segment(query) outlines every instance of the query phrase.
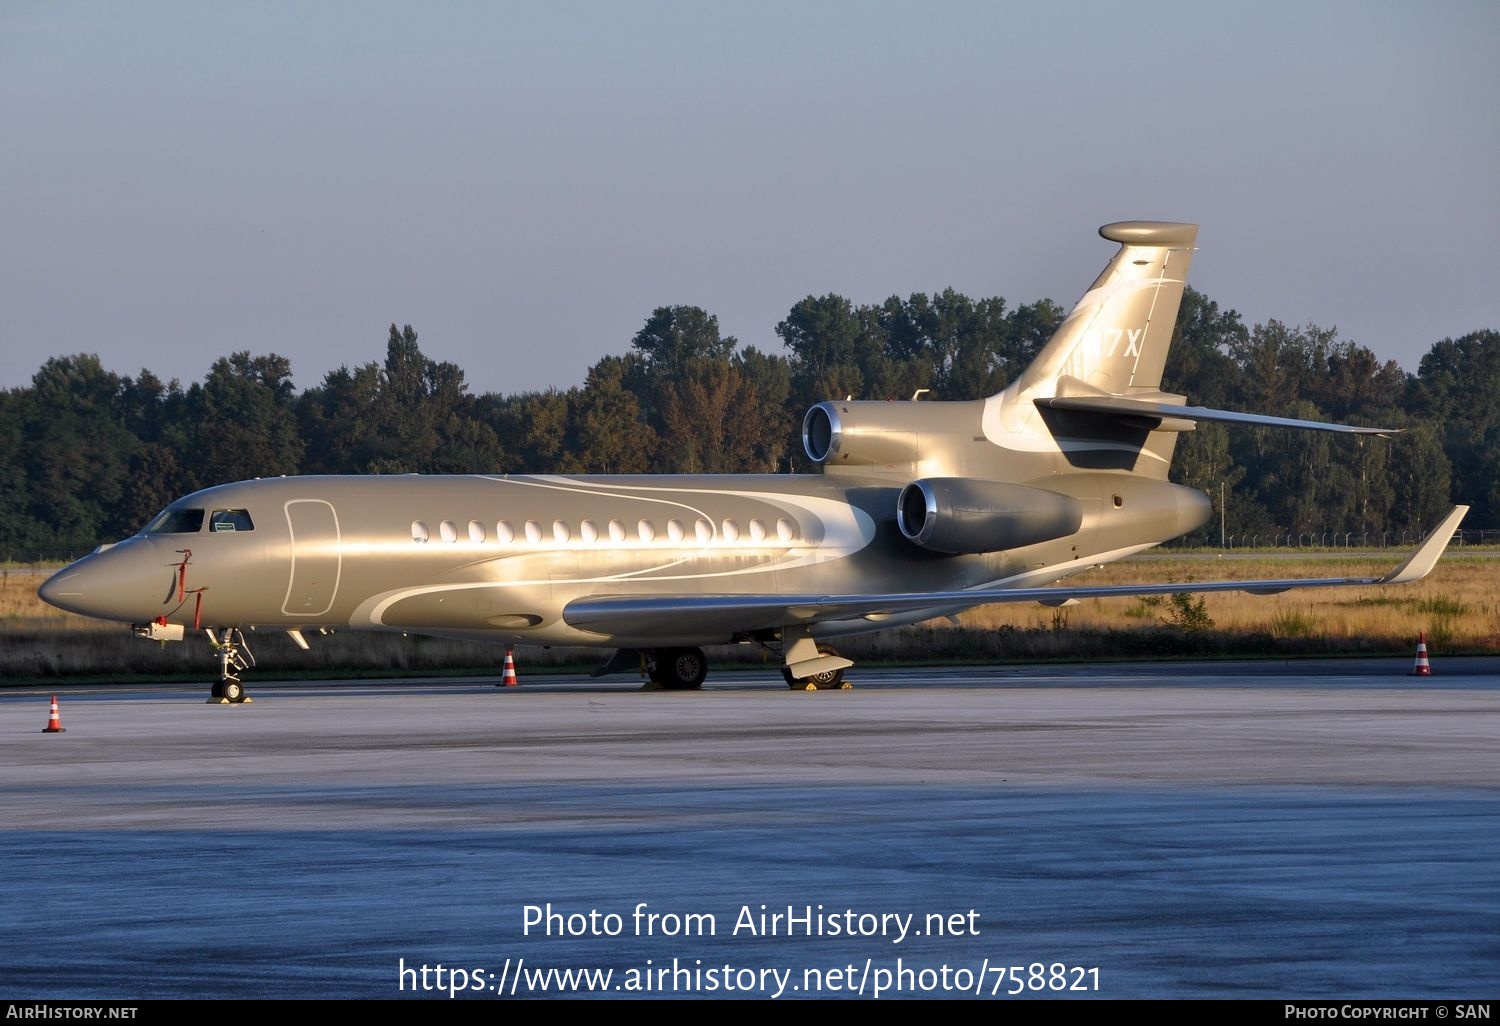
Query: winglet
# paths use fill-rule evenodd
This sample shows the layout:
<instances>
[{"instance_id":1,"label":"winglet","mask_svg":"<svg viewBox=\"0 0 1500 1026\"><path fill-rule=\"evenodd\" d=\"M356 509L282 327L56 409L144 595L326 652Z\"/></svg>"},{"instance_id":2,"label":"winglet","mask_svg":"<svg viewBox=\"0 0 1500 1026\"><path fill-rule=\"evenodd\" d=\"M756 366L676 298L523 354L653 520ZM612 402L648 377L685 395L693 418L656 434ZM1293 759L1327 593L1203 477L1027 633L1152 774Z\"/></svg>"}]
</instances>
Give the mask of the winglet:
<instances>
[{"instance_id":1,"label":"winglet","mask_svg":"<svg viewBox=\"0 0 1500 1026\"><path fill-rule=\"evenodd\" d=\"M1405 562L1380 580L1379 584L1391 584L1408 583L1421 579L1431 572L1440 556L1447 546L1454 532L1471 507L1465 505L1456 505L1438 526L1426 536L1418 547Z\"/></svg>"}]
</instances>

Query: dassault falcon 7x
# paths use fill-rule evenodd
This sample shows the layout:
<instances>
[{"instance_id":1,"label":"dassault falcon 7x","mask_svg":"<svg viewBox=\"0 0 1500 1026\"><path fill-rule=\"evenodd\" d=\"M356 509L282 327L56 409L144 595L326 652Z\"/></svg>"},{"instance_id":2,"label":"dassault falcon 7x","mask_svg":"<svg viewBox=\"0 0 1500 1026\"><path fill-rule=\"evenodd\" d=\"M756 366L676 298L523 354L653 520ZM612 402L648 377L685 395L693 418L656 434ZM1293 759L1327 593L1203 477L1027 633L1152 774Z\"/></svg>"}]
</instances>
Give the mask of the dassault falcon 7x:
<instances>
[{"instance_id":1,"label":"dassault falcon 7x","mask_svg":"<svg viewBox=\"0 0 1500 1026\"><path fill-rule=\"evenodd\" d=\"M1371 434L1387 431L1200 408L1161 390L1161 379L1196 239L1197 225L1131 220L1099 229L1119 250L1028 368L994 397L962 402L828 401L808 410L801 434L817 474L713 476L311 476L253 480L207 488L172 503L134 537L99 549L57 573L39 589L41 598L68 611L130 623L145 638L180 641L188 629L205 632L219 658L218 698L244 701L239 674L251 662L243 631L284 630L303 648L309 632L343 629L391 631L507 643L597 646L615 650L600 672L638 666L667 688L695 688L705 678L704 644L759 643L778 654L788 683L796 688L838 687L850 662L826 646L828 639L949 615L986 603L1034 601L1057 606L1084 597L1403 583L1429 573L1468 507L1456 507L1400 567L1379 578L1256 580L1090 587L1057 582L1184 534L1207 522L1211 503L1202 493L1166 480L1177 436L1201 420Z\"/></svg>"}]
</instances>

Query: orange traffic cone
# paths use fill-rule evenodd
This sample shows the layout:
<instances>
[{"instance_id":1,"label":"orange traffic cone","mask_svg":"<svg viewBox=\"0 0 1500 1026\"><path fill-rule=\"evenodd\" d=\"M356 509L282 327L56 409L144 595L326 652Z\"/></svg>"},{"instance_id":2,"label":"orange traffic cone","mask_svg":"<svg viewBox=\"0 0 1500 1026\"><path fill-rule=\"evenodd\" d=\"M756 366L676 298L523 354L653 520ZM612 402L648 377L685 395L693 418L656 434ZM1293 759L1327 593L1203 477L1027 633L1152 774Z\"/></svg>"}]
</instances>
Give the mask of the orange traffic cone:
<instances>
[{"instance_id":1,"label":"orange traffic cone","mask_svg":"<svg viewBox=\"0 0 1500 1026\"><path fill-rule=\"evenodd\" d=\"M505 655L504 661L502 682L503 686L520 686L516 674L512 646L507 645Z\"/></svg>"},{"instance_id":2,"label":"orange traffic cone","mask_svg":"<svg viewBox=\"0 0 1500 1026\"><path fill-rule=\"evenodd\" d=\"M1432 671L1429 661L1425 637L1425 631L1419 633L1419 638L1414 668L1409 675L1431 675Z\"/></svg>"},{"instance_id":3,"label":"orange traffic cone","mask_svg":"<svg viewBox=\"0 0 1500 1026\"><path fill-rule=\"evenodd\" d=\"M57 700L54 694L51 698L50 716L48 723L42 732L53 733L58 733L65 732L65 728L61 726Z\"/></svg>"}]
</instances>

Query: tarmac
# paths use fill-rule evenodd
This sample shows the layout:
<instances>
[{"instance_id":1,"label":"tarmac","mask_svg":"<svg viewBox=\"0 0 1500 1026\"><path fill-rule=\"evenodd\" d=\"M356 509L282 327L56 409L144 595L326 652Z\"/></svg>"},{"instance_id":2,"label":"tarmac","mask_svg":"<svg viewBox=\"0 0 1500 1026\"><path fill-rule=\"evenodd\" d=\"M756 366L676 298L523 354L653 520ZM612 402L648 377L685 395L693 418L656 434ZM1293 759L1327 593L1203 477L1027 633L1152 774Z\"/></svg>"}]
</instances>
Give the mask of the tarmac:
<instances>
[{"instance_id":1,"label":"tarmac","mask_svg":"<svg viewBox=\"0 0 1500 1026\"><path fill-rule=\"evenodd\" d=\"M506 688L493 679L248 684L251 705L208 705L206 686L123 685L4 689L0 704L0 999L113 1001L182 998L513 999L523 997L1202 998L1476 1000L1500 994L1500 661L1435 659L1433 676L1410 676L1411 660L851 670L851 691L790 692L773 669L713 675L700 693L648 691L632 678L527 677ZM63 733L44 733L54 692Z\"/></svg>"}]
</instances>

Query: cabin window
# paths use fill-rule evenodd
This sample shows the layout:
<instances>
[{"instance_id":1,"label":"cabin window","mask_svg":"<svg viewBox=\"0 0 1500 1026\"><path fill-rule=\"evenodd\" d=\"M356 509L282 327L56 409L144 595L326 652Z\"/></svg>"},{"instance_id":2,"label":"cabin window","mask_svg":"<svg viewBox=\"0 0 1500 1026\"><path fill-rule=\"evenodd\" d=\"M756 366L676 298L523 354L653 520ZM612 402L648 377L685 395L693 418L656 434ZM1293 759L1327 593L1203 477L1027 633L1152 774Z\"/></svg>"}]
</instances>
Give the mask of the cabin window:
<instances>
[{"instance_id":1,"label":"cabin window","mask_svg":"<svg viewBox=\"0 0 1500 1026\"><path fill-rule=\"evenodd\" d=\"M580 526L580 533L584 541L588 543L593 543L597 541L598 537L598 531L596 526L592 520L584 519Z\"/></svg>"},{"instance_id":2,"label":"cabin window","mask_svg":"<svg viewBox=\"0 0 1500 1026\"><path fill-rule=\"evenodd\" d=\"M500 543L505 544L509 544L514 541L516 535L513 525L508 521L499 521L497 524L497 538Z\"/></svg>"},{"instance_id":3,"label":"cabin window","mask_svg":"<svg viewBox=\"0 0 1500 1026\"><path fill-rule=\"evenodd\" d=\"M215 532L239 532L250 531L254 529L252 520L247 510L241 509L213 510L210 519L210 529Z\"/></svg>"},{"instance_id":4,"label":"cabin window","mask_svg":"<svg viewBox=\"0 0 1500 1026\"><path fill-rule=\"evenodd\" d=\"M477 520L470 520L468 527L469 537L472 542L477 543L483 543L486 539L486 530L484 524Z\"/></svg>"},{"instance_id":5,"label":"cabin window","mask_svg":"<svg viewBox=\"0 0 1500 1026\"><path fill-rule=\"evenodd\" d=\"M427 542L430 536L428 527L424 522L417 520L412 522L411 529L412 538L414 542L423 543Z\"/></svg>"},{"instance_id":6,"label":"cabin window","mask_svg":"<svg viewBox=\"0 0 1500 1026\"><path fill-rule=\"evenodd\" d=\"M1114 508L1123 508L1123 496L1116 494L1112 496Z\"/></svg>"},{"instance_id":7,"label":"cabin window","mask_svg":"<svg viewBox=\"0 0 1500 1026\"><path fill-rule=\"evenodd\" d=\"M452 520L443 520L440 525L441 536L444 542L452 543L456 541L457 537L457 531L456 526Z\"/></svg>"},{"instance_id":8,"label":"cabin window","mask_svg":"<svg viewBox=\"0 0 1500 1026\"><path fill-rule=\"evenodd\" d=\"M796 527L792 522L785 518L778 518L777 523L777 533L780 540L784 542L789 542L793 540L797 537Z\"/></svg>"},{"instance_id":9,"label":"cabin window","mask_svg":"<svg viewBox=\"0 0 1500 1026\"><path fill-rule=\"evenodd\" d=\"M567 543L570 539L570 529L567 523L561 520L555 520L552 526L553 538L560 543Z\"/></svg>"},{"instance_id":10,"label":"cabin window","mask_svg":"<svg viewBox=\"0 0 1500 1026\"><path fill-rule=\"evenodd\" d=\"M654 540L655 536L655 528L651 521L644 519L640 519L638 526L638 532L640 540L644 542L650 542Z\"/></svg>"},{"instance_id":11,"label":"cabin window","mask_svg":"<svg viewBox=\"0 0 1500 1026\"><path fill-rule=\"evenodd\" d=\"M730 542L734 542L738 540L739 536L739 529L735 520L727 518L722 521L721 529L723 537Z\"/></svg>"},{"instance_id":12,"label":"cabin window","mask_svg":"<svg viewBox=\"0 0 1500 1026\"><path fill-rule=\"evenodd\" d=\"M169 508L158 515L145 529L145 533L181 534L188 533L197 533L202 527L205 513L204 509L175 509Z\"/></svg>"},{"instance_id":13,"label":"cabin window","mask_svg":"<svg viewBox=\"0 0 1500 1026\"><path fill-rule=\"evenodd\" d=\"M626 531L623 522L618 519L611 519L608 526L610 540L617 543L625 541Z\"/></svg>"},{"instance_id":14,"label":"cabin window","mask_svg":"<svg viewBox=\"0 0 1500 1026\"><path fill-rule=\"evenodd\" d=\"M753 518L750 522L749 529L750 536L753 541L758 542L763 541L766 536L766 529L763 521L759 518Z\"/></svg>"},{"instance_id":15,"label":"cabin window","mask_svg":"<svg viewBox=\"0 0 1500 1026\"><path fill-rule=\"evenodd\" d=\"M695 533L698 541L702 544L706 544L712 540L713 534L713 526L709 521L703 518L698 518L695 522Z\"/></svg>"},{"instance_id":16,"label":"cabin window","mask_svg":"<svg viewBox=\"0 0 1500 1026\"><path fill-rule=\"evenodd\" d=\"M673 518L668 521L668 533L669 537L672 542L681 542L684 536L684 527L680 520Z\"/></svg>"},{"instance_id":17,"label":"cabin window","mask_svg":"<svg viewBox=\"0 0 1500 1026\"><path fill-rule=\"evenodd\" d=\"M525 524L525 534L528 541L533 544L540 542L541 538L541 529L539 523L534 520L528 520Z\"/></svg>"}]
</instances>

